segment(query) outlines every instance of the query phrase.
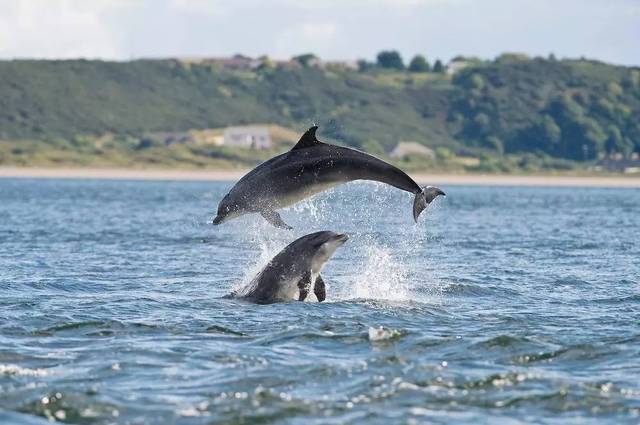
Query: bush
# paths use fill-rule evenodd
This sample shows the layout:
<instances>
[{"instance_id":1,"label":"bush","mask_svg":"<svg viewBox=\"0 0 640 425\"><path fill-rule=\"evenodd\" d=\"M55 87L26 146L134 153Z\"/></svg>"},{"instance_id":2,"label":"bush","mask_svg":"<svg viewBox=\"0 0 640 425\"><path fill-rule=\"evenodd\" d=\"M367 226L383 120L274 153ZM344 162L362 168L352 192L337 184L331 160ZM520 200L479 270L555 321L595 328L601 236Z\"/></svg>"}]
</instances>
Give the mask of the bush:
<instances>
[{"instance_id":1,"label":"bush","mask_svg":"<svg viewBox=\"0 0 640 425\"><path fill-rule=\"evenodd\" d=\"M430 68L429 64L426 60L424 56L420 55L416 55L410 62L408 70L411 72L429 72Z\"/></svg>"},{"instance_id":2,"label":"bush","mask_svg":"<svg viewBox=\"0 0 640 425\"><path fill-rule=\"evenodd\" d=\"M377 56L377 63L380 67L388 69L392 69L403 70L405 67L402 59L400 55L397 51L393 50L394 51L381 51Z\"/></svg>"}]
</instances>

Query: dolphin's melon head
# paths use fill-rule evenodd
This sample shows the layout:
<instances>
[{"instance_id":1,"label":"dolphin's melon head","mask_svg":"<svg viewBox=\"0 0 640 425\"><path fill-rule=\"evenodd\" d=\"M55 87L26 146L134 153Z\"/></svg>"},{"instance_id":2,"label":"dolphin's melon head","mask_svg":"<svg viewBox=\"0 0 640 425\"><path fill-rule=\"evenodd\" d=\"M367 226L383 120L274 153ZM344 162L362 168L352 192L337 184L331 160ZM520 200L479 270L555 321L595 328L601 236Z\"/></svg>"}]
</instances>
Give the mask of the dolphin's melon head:
<instances>
[{"instance_id":1,"label":"dolphin's melon head","mask_svg":"<svg viewBox=\"0 0 640 425\"><path fill-rule=\"evenodd\" d=\"M310 248L311 269L319 272L326 261L333 255L337 248L344 244L348 239L348 235L342 233L338 233L330 231L322 231L307 235L306 245Z\"/></svg>"},{"instance_id":2,"label":"dolphin's melon head","mask_svg":"<svg viewBox=\"0 0 640 425\"><path fill-rule=\"evenodd\" d=\"M233 199L227 194L222 200L219 204L216 217L213 220L213 224L216 225L220 224L228 220L236 217L242 214L242 209L240 205Z\"/></svg>"}]
</instances>

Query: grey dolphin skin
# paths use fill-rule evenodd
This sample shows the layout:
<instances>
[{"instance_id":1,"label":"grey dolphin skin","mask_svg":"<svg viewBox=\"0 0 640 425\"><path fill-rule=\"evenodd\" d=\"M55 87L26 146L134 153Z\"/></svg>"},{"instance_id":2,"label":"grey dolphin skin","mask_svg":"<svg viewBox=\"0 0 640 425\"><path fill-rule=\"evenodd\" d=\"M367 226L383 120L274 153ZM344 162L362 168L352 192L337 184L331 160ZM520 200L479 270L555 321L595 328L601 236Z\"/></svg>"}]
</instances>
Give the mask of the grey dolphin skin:
<instances>
[{"instance_id":1,"label":"grey dolphin skin","mask_svg":"<svg viewBox=\"0 0 640 425\"><path fill-rule=\"evenodd\" d=\"M247 213L259 213L272 225L282 228L291 228L281 218L276 210L290 205L332 187L355 180L370 180L384 183L414 194L413 213L415 222L428 204L439 195L445 195L443 191L435 187L429 186L422 188L405 173L396 167L373 156L357 150L333 145L318 141L315 134L318 127L314 126L305 132L299 141L292 149L261 164L241 178L219 204L217 215L213 220L213 224L219 224Z\"/></svg>"},{"instance_id":2,"label":"grey dolphin skin","mask_svg":"<svg viewBox=\"0 0 640 425\"><path fill-rule=\"evenodd\" d=\"M303 301L309 296L310 290L314 293L318 301L323 302L326 297L325 285L320 275L321 269L338 247L348 240L348 235L327 231L320 231L301 237L290 244L280 252L264 267L241 293L232 294L228 297L240 298L260 304L266 304L296 300Z\"/></svg>"}]
</instances>

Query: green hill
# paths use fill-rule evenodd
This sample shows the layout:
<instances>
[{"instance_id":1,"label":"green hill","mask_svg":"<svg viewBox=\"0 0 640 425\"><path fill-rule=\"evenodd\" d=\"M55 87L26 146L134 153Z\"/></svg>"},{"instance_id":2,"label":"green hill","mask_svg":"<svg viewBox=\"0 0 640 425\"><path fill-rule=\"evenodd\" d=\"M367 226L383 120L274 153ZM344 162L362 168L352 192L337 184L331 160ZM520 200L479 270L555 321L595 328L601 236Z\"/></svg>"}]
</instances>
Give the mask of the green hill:
<instances>
[{"instance_id":1,"label":"green hill","mask_svg":"<svg viewBox=\"0 0 640 425\"><path fill-rule=\"evenodd\" d=\"M616 152L628 155L640 150L640 71L589 61L518 60L507 57L501 60L460 73L454 79L454 84L461 89L451 106L452 119L462 127L457 137L466 144L506 152L534 152L562 158L578 160L596 158L598 154Z\"/></svg>"},{"instance_id":2,"label":"green hill","mask_svg":"<svg viewBox=\"0 0 640 425\"><path fill-rule=\"evenodd\" d=\"M181 62L176 60L143 60L127 62L75 61L0 61L0 139L12 144L10 150L0 148L0 162L10 162L15 149L35 150L50 146L65 150L84 150L95 157L104 154L104 149L84 149L82 140L110 133L128 149L141 147L135 143L148 132L214 128L247 123L272 123L301 130L313 123L320 124L322 137L380 154L401 140L417 141L431 147L444 147L457 154L503 159L507 156L570 160L590 160L603 153L619 152L626 155L640 151L640 70L583 60L564 60L528 59L513 55L504 55L494 61L475 61L451 78L441 73L414 73L371 68L362 71L334 68L264 66L254 71L227 71L214 64ZM205 157L233 158L233 154L206 148Z\"/></svg>"}]
</instances>

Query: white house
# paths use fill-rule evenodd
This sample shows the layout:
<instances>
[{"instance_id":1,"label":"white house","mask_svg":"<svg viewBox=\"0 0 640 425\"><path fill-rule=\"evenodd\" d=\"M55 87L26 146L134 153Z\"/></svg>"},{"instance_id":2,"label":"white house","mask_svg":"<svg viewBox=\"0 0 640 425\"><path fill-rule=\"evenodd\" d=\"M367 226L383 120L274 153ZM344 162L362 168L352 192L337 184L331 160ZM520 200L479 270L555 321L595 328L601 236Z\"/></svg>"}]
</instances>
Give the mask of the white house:
<instances>
[{"instance_id":1,"label":"white house","mask_svg":"<svg viewBox=\"0 0 640 425\"><path fill-rule=\"evenodd\" d=\"M243 126L241 127L227 127L224 132L223 141L223 146L237 147L255 149L270 149L273 145L268 129L266 127L256 126Z\"/></svg>"},{"instance_id":2,"label":"white house","mask_svg":"<svg viewBox=\"0 0 640 425\"><path fill-rule=\"evenodd\" d=\"M461 59L454 59L447 64L446 73L449 75L453 75L462 70L470 66L471 62Z\"/></svg>"},{"instance_id":3,"label":"white house","mask_svg":"<svg viewBox=\"0 0 640 425\"><path fill-rule=\"evenodd\" d=\"M405 141L400 141L389 154L390 158L399 159L404 159L410 156L420 156L428 158L434 158L435 154L433 150L419 143L415 142Z\"/></svg>"}]
</instances>

